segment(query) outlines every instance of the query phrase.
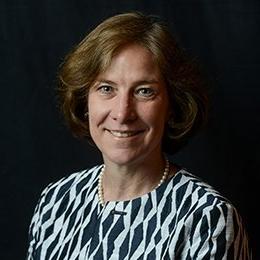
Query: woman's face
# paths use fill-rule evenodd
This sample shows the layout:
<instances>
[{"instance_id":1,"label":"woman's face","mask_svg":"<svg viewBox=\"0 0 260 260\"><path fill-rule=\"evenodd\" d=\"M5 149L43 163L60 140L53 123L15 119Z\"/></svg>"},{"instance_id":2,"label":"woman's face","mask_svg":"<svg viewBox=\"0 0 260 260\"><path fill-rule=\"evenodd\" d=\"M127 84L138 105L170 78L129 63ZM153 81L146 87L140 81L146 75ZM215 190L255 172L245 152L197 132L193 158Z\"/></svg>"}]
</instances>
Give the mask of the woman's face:
<instances>
[{"instance_id":1,"label":"woman's face","mask_svg":"<svg viewBox=\"0 0 260 260\"><path fill-rule=\"evenodd\" d=\"M88 98L89 126L91 136L93 140L102 153L105 163L114 163L120 165L126 165L141 162L144 160L152 160L158 158L161 154L161 144L165 122L168 118L169 104L166 87L158 66L154 63L152 53L143 47L138 45L129 45L122 48L113 58L111 64L105 72L99 75L90 90Z\"/></svg>"}]
</instances>

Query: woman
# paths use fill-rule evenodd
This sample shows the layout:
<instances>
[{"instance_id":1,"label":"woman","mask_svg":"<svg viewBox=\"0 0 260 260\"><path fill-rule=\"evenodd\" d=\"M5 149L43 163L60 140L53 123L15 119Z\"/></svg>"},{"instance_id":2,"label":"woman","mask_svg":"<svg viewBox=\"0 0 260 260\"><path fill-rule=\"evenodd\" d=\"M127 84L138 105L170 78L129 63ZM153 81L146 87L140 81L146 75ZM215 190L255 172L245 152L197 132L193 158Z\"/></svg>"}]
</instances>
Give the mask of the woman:
<instances>
[{"instance_id":1,"label":"woman","mask_svg":"<svg viewBox=\"0 0 260 260\"><path fill-rule=\"evenodd\" d=\"M166 155L173 154L182 147L206 120L207 110L207 98L203 89L203 82L195 65L189 61L165 26L155 18L138 13L126 13L109 18L94 29L66 58L61 67L59 76L60 84L61 106L69 126L75 136L86 137L97 146L103 155L104 164L72 174L49 186L44 190L35 211L30 228L30 242L27 259L195 259L250 259L246 235L239 216L233 205L210 186L181 168L169 162Z\"/></svg>"}]
</instances>

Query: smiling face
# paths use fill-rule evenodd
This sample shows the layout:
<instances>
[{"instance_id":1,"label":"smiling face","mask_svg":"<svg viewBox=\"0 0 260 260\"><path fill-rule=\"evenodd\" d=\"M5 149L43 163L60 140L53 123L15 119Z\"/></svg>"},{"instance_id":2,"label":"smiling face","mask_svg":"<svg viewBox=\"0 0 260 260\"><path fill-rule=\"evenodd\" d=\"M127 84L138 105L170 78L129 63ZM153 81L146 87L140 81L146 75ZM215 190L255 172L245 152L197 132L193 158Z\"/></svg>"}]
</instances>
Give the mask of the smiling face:
<instances>
[{"instance_id":1,"label":"smiling face","mask_svg":"<svg viewBox=\"0 0 260 260\"><path fill-rule=\"evenodd\" d=\"M102 153L105 163L113 163L119 165L126 165L143 162L145 160L153 160L161 156L161 144L165 122L168 117L168 98L165 84L159 69L153 59L152 53L145 48L139 45L129 45L124 47L114 56L110 65L107 70L99 75L90 90L88 98L89 126L91 137L99 149Z\"/></svg>"}]
</instances>

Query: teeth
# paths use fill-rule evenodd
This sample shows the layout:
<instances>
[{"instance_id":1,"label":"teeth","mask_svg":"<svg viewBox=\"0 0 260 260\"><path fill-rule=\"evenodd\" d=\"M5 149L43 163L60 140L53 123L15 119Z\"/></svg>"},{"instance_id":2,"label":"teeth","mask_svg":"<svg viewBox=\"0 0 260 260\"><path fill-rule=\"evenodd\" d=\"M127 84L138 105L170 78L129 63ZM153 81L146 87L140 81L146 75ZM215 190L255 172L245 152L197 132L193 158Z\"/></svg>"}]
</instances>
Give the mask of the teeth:
<instances>
[{"instance_id":1,"label":"teeth","mask_svg":"<svg viewBox=\"0 0 260 260\"><path fill-rule=\"evenodd\" d=\"M110 133L116 137L129 137L134 135L138 132L128 131L110 131Z\"/></svg>"}]
</instances>

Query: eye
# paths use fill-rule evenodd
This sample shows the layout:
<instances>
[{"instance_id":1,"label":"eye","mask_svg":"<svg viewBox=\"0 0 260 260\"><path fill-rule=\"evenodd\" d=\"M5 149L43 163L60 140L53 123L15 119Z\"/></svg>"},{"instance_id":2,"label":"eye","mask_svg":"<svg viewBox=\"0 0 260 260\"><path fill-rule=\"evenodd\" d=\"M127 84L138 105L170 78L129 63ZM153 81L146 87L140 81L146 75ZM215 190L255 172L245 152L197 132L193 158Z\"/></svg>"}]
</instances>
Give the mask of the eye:
<instances>
[{"instance_id":1,"label":"eye","mask_svg":"<svg viewBox=\"0 0 260 260\"><path fill-rule=\"evenodd\" d=\"M112 86L108 85L102 85L97 88L97 89L100 93L104 95L110 94L114 91L113 90Z\"/></svg>"},{"instance_id":2,"label":"eye","mask_svg":"<svg viewBox=\"0 0 260 260\"><path fill-rule=\"evenodd\" d=\"M155 95L155 91L151 88L149 87L144 87L140 88L136 90L136 94L142 97L149 98L149 97L153 97Z\"/></svg>"}]
</instances>

